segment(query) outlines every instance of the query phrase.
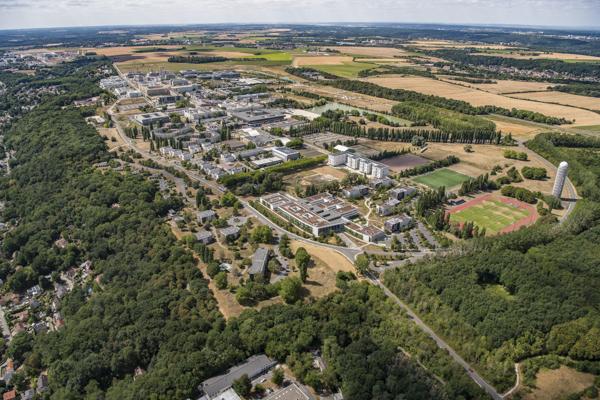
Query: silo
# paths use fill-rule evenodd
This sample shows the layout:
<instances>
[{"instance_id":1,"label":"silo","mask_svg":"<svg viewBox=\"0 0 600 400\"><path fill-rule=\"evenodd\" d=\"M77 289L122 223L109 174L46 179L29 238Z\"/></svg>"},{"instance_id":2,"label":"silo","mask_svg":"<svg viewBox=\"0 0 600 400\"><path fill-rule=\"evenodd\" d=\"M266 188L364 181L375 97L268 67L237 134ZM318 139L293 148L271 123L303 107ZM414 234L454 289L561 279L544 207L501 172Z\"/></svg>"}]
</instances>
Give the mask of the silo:
<instances>
[{"instance_id":1,"label":"silo","mask_svg":"<svg viewBox=\"0 0 600 400\"><path fill-rule=\"evenodd\" d=\"M554 186L552 192L553 195L558 198L561 198L562 193L565 181L567 177L568 169L569 165L566 161L562 161L559 165L556 176Z\"/></svg>"}]
</instances>

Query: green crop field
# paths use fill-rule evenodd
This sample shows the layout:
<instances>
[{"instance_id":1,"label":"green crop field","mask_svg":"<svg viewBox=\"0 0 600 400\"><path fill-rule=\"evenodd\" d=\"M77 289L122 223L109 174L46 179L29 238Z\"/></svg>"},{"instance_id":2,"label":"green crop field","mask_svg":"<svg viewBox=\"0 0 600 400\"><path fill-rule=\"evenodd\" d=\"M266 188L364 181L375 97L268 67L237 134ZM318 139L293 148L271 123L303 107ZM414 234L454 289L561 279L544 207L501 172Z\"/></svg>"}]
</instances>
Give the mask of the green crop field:
<instances>
[{"instance_id":1,"label":"green crop field","mask_svg":"<svg viewBox=\"0 0 600 400\"><path fill-rule=\"evenodd\" d=\"M418 176L412 179L419 183L424 184L432 188L436 189L442 186L448 188L452 188L471 178L466 175L444 168L427 174Z\"/></svg>"},{"instance_id":2,"label":"green crop field","mask_svg":"<svg viewBox=\"0 0 600 400\"><path fill-rule=\"evenodd\" d=\"M497 233L506 227L530 215L529 211L507 204L497 200L488 200L481 203L457 212L451 214L450 219L453 222L463 223L466 222L472 222L477 226L481 228L485 228L487 233Z\"/></svg>"},{"instance_id":3,"label":"green crop field","mask_svg":"<svg viewBox=\"0 0 600 400\"><path fill-rule=\"evenodd\" d=\"M377 64L368 63L350 62L337 65L311 65L306 67L318 70L345 78L356 78L359 72L363 70L372 69L377 67Z\"/></svg>"}]
</instances>

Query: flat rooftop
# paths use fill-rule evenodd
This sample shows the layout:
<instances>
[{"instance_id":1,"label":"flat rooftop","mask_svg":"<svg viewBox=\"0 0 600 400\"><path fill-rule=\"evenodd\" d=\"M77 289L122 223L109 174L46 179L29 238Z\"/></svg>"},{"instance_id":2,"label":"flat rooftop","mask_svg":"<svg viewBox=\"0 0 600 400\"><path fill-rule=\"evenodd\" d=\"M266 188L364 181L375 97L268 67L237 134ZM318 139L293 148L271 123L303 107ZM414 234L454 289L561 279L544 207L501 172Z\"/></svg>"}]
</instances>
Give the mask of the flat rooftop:
<instances>
[{"instance_id":1,"label":"flat rooftop","mask_svg":"<svg viewBox=\"0 0 600 400\"><path fill-rule=\"evenodd\" d=\"M234 380L238 379L245 374L251 379L255 378L276 364L276 362L272 360L263 354L263 355L252 356L243 363L231 368L227 373L208 379L201 384L200 389L211 398L231 387Z\"/></svg>"},{"instance_id":2,"label":"flat rooftop","mask_svg":"<svg viewBox=\"0 0 600 400\"><path fill-rule=\"evenodd\" d=\"M270 395L263 400L310 400L310 397L302 391L296 383L294 383L286 387L276 391Z\"/></svg>"},{"instance_id":3,"label":"flat rooftop","mask_svg":"<svg viewBox=\"0 0 600 400\"><path fill-rule=\"evenodd\" d=\"M383 234L383 230L382 232L379 228L372 226L366 226L357 224L353 222L346 223L346 227L356 232L370 236L375 236Z\"/></svg>"}]
</instances>

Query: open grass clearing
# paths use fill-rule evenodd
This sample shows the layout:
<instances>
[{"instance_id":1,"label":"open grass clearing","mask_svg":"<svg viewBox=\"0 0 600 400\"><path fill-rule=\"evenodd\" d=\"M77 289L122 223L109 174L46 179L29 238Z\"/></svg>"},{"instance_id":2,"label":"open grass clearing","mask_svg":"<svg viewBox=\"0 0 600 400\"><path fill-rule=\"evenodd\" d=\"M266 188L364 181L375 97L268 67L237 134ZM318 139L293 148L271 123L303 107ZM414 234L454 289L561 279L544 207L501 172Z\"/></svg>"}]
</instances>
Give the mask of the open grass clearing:
<instances>
[{"instance_id":1,"label":"open grass clearing","mask_svg":"<svg viewBox=\"0 0 600 400\"><path fill-rule=\"evenodd\" d=\"M560 117L576 121L575 125L595 125L600 124L600 115L594 112L573 107L514 98L502 95L487 92L470 87L424 77L411 76L388 75L390 76L372 77L363 80L390 88L411 90L430 95L434 95L464 101L476 106L493 105L510 109L514 108L532 111L555 117Z\"/></svg>"},{"instance_id":2,"label":"open grass clearing","mask_svg":"<svg viewBox=\"0 0 600 400\"><path fill-rule=\"evenodd\" d=\"M427 174L417 176L411 179L417 182L423 184L432 188L436 189L443 186L448 189L459 185L470 178L469 176L456 172L446 168L442 168Z\"/></svg>"},{"instance_id":3,"label":"open grass clearing","mask_svg":"<svg viewBox=\"0 0 600 400\"><path fill-rule=\"evenodd\" d=\"M351 62L345 62L341 64L335 65L307 65L307 67L322 71L331 74L345 78L356 78L360 71L372 69L377 67L377 65L369 63L355 62L349 61Z\"/></svg>"},{"instance_id":4,"label":"open grass clearing","mask_svg":"<svg viewBox=\"0 0 600 400\"><path fill-rule=\"evenodd\" d=\"M450 167L451 170L474 177L491 172L492 168L497 165L501 167L502 171L495 176L490 176L491 179L496 179L501 176L505 175L506 171L513 166L520 171L525 166L547 168L548 179L542 181L526 180L522 182L513 184L513 186L524 187L533 191L540 191L544 193L549 193L551 192L556 171L554 168L549 169L541 157L532 151L523 147L517 150L527 152L529 161L522 161L503 158L506 147L493 145L472 145L472 152L465 152L463 144L449 143L429 143L427 151L419 155L429 159L438 160L446 158L450 153L460 158L461 162Z\"/></svg>"},{"instance_id":5,"label":"open grass clearing","mask_svg":"<svg viewBox=\"0 0 600 400\"><path fill-rule=\"evenodd\" d=\"M595 133L600 133L600 125L592 125L590 126L581 126L577 128L581 130L586 130Z\"/></svg>"},{"instance_id":6,"label":"open grass clearing","mask_svg":"<svg viewBox=\"0 0 600 400\"><path fill-rule=\"evenodd\" d=\"M560 368L553 370L543 369L537 374L535 383L536 387L532 392L525 395L524 400L554 400L565 399L568 395L582 391L592 385L594 381L594 375L577 371L576 370L562 365Z\"/></svg>"}]
</instances>

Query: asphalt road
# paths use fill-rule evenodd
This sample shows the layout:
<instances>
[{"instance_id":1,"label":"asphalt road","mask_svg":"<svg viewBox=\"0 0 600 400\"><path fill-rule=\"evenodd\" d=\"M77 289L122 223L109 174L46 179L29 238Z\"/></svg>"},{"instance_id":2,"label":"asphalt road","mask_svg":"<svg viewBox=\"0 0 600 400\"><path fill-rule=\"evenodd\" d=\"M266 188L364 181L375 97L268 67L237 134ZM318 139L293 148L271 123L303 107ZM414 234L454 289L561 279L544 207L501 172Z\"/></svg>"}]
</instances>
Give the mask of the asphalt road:
<instances>
[{"instance_id":1,"label":"asphalt road","mask_svg":"<svg viewBox=\"0 0 600 400\"><path fill-rule=\"evenodd\" d=\"M497 390L484 379L450 346L441 338L426 324L414 313L410 307L403 302L393 293L377 278L369 274L366 276L372 283L380 287L388 297L405 310L409 317L413 320L415 324L433 339L440 348L446 350L453 359L464 368L469 377L488 393L493 399L502 400L504 397L496 391Z\"/></svg>"},{"instance_id":2,"label":"asphalt road","mask_svg":"<svg viewBox=\"0 0 600 400\"><path fill-rule=\"evenodd\" d=\"M415 323L425 332L436 341L439 347L446 349L456 362L463 366L469 376L473 380L495 399L504 399L496 390L474 371L472 367L427 325L403 302L395 295L378 279L370 275L366 277L370 282L382 288L384 293L404 309ZM316 245L336 251L346 257L349 261L354 262L357 255L363 253L362 249L349 248L327 244L305 238L291 232L287 231L275 224L251 206L247 201L240 199L245 208L249 211L259 220L263 223L271 227L280 234L286 234L291 238L299 241ZM144 150L137 148L133 140L126 136L115 119L113 119L118 132L124 142L132 149L143 155L143 156L163 165L168 165L186 174L192 179L196 180L212 189L217 193L222 193L225 191L216 182L207 180L201 176L161 157L160 158ZM414 261L432 252L426 251L413 253L410 259ZM373 251L372 254L383 254L390 255L395 253L380 251L382 252ZM112 108L109 113L112 117Z\"/></svg>"}]
</instances>

